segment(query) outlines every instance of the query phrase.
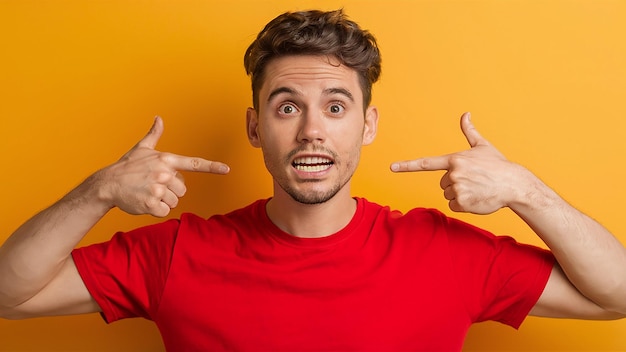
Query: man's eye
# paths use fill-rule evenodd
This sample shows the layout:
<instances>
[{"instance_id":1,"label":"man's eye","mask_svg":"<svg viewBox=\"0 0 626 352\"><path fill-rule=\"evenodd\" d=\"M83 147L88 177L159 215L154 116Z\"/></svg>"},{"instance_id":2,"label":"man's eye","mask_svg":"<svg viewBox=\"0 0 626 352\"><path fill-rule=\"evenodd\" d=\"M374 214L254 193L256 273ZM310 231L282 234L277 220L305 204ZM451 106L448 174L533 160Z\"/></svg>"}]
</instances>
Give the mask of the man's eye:
<instances>
[{"instance_id":1,"label":"man's eye","mask_svg":"<svg viewBox=\"0 0 626 352\"><path fill-rule=\"evenodd\" d=\"M296 112L296 108L291 104L284 104L279 107L279 112L283 114L292 114Z\"/></svg>"},{"instance_id":2,"label":"man's eye","mask_svg":"<svg viewBox=\"0 0 626 352\"><path fill-rule=\"evenodd\" d=\"M338 104L334 104L329 107L329 111L334 114L338 114L344 111L344 107Z\"/></svg>"}]
</instances>

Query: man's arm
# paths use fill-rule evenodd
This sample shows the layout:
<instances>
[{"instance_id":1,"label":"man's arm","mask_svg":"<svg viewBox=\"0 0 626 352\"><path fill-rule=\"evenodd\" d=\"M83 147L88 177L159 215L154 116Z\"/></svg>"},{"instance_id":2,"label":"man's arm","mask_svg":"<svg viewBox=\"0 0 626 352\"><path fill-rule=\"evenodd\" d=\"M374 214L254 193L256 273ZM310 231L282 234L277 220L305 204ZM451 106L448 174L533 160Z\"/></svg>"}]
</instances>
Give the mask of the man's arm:
<instances>
[{"instance_id":1,"label":"man's arm","mask_svg":"<svg viewBox=\"0 0 626 352\"><path fill-rule=\"evenodd\" d=\"M159 217L166 216L178 203L178 199L185 194L186 188L179 171L188 171L226 174L230 169L224 164L203 159L159 152L154 149L163 131L163 121L157 116L151 129L145 137L117 162L95 173L57 202L33 217L16 230L0 248L0 316L13 319L47 315L59 315L95 312L100 310L83 283L71 257L71 251L95 224L114 206L130 214L149 214Z\"/></svg>"},{"instance_id":2,"label":"man's arm","mask_svg":"<svg viewBox=\"0 0 626 352\"><path fill-rule=\"evenodd\" d=\"M626 313L626 252L623 245L605 228L596 221L574 208L527 170L523 169L519 171L521 177L526 178L527 189L524 194L519 194L509 207L532 228L535 233L543 240L553 253L559 265L554 268L545 290L531 313L539 316L605 319L623 317Z\"/></svg>"},{"instance_id":3,"label":"man's arm","mask_svg":"<svg viewBox=\"0 0 626 352\"><path fill-rule=\"evenodd\" d=\"M478 133L470 121L470 117L467 112L461 119L461 128L471 147L469 150L447 155L393 163L391 167L393 172L446 170L440 185L452 211L480 214L489 214L503 207L508 207L527 223L552 251L558 263L553 270L543 294L531 312L535 315L589 319L608 319L626 316L626 249L607 229L569 204L524 167L509 161Z\"/></svg>"}]
</instances>

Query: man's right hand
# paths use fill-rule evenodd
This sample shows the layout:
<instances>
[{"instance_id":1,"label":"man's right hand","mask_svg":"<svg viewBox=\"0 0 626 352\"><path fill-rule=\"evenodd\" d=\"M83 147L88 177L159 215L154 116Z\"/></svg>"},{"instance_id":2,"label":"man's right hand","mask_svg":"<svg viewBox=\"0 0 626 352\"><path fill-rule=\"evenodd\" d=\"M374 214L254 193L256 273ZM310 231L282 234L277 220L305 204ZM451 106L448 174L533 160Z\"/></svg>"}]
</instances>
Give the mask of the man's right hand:
<instances>
[{"instance_id":1,"label":"man's right hand","mask_svg":"<svg viewBox=\"0 0 626 352\"><path fill-rule=\"evenodd\" d=\"M130 214L148 214L158 217L163 217L169 214L170 210L177 206L179 198L186 194L186 187L179 171L186 171L225 174L229 172L229 167L225 164L196 157L183 156L169 153L159 152L155 148L164 130L162 119L157 116L150 130L145 137L141 140L117 162L101 170L94 175L96 187L100 187L99 197L112 208L117 207Z\"/></svg>"},{"instance_id":2,"label":"man's right hand","mask_svg":"<svg viewBox=\"0 0 626 352\"><path fill-rule=\"evenodd\" d=\"M101 310L82 281L71 255L73 249L96 223L114 206L132 214L149 214L160 217L165 216L177 205L179 197L184 195L186 188L178 171L188 171L224 174L230 172L227 165L198 158L159 152L154 149L163 131L163 121L157 116L149 133L117 162L95 173L58 201L27 221L14 232L0 248L0 317L15 319L43 316L90 313Z\"/></svg>"}]
</instances>

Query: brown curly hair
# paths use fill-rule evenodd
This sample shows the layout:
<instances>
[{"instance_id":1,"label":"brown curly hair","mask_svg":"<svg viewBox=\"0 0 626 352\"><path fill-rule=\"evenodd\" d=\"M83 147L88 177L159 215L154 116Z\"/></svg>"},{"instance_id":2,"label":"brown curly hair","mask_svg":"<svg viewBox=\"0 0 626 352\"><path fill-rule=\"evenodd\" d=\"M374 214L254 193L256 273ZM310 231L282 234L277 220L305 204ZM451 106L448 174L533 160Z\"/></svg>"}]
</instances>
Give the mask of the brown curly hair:
<instances>
[{"instance_id":1,"label":"brown curly hair","mask_svg":"<svg viewBox=\"0 0 626 352\"><path fill-rule=\"evenodd\" d=\"M381 56L374 36L349 19L341 10L325 12L316 10L284 13L269 22L246 51L244 58L244 64L247 74L251 76L254 109L258 109L259 99L258 95L264 79L264 71L266 66L272 59L289 55L321 55L332 56L338 59L340 63L357 71L363 93L365 109L371 101L371 87L378 79L381 73Z\"/></svg>"}]
</instances>

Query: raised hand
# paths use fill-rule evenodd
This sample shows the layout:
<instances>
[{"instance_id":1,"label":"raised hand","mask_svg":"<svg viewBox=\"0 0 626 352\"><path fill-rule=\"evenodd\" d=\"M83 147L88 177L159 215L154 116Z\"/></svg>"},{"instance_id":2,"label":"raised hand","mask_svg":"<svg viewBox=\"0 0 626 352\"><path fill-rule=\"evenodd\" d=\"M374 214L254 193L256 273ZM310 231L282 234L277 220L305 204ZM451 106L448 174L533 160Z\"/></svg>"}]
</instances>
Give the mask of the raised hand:
<instances>
[{"instance_id":1,"label":"raised hand","mask_svg":"<svg viewBox=\"0 0 626 352\"><path fill-rule=\"evenodd\" d=\"M391 165L391 170L395 172L426 171L445 170L446 172L441 179L440 186L444 192L444 196L449 202L450 209L459 212L469 212L479 214L486 214L491 213L514 202L519 193L523 188L518 187L531 179L530 174L526 169L517 164L510 162L477 131L471 121L469 113L464 113L461 117L461 129L470 146L469 150L433 157L426 157L413 160L396 162Z\"/></svg>"},{"instance_id":2,"label":"raised hand","mask_svg":"<svg viewBox=\"0 0 626 352\"><path fill-rule=\"evenodd\" d=\"M130 214L150 214L154 216L161 217L168 215L171 209L177 206L179 198L186 194L186 187L182 176L179 171L201 172L219 174L225 174L229 172L229 167L225 164L196 157L191 157L161 152L154 149L163 132L163 120L157 116L152 127L145 137L141 140L117 162L103 169L94 175L100 188L101 197L112 207L117 207Z\"/></svg>"}]
</instances>

